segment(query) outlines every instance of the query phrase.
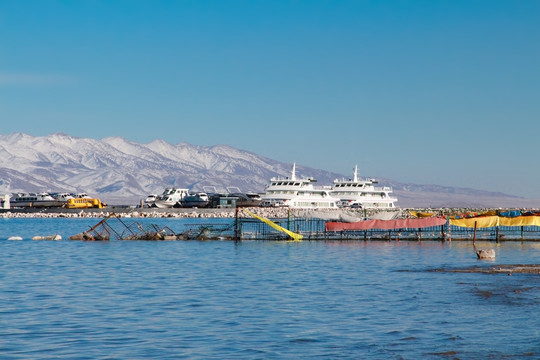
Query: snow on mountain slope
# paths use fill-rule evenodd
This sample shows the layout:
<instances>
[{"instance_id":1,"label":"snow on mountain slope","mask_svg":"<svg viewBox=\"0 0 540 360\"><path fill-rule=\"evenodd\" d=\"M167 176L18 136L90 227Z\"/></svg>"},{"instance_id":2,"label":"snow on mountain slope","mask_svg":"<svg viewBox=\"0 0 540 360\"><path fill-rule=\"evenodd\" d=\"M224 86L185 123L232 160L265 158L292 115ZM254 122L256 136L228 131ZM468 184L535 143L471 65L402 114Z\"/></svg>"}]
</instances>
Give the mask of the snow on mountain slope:
<instances>
[{"instance_id":1,"label":"snow on mountain slope","mask_svg":"<svg viewBox=\"0 0 540 360\"><path fill-rule=\"evenodd\" d=\"M271 159L226 145L217 145L209 147L192 145L185 142L173 145L161 140L155 140L145 145L119 137L110 137L100 140L74 137L60 133L39 137L35 137L20 132L7 135L0 135L0 194L15 192L61 191L86 192L109 203L126 204L136 204L149 193L161 193L164 188L173 186L201 190L206 186L215 186L219 191L234 185L244 191L263 192L270 178L276 176L290 176L291 164L281 163ZM398 206L455 206L459 204L484 204L504 206L537 203L533 200L469 189L408 184L402 184L389 180L379 179L382 185L393 186L398 199ZM297 165L297 175L314 177L320 185L330 185L335 178L342 178L343 175Z\"/></svg>"},{"instance_id":2,"label":"snow on mountain slope","mask_svg":"<svg viewBox=\"0 0 540 360\"><path fill-rule=\"evenodd\" d=\"M262 191L269 178L278 174L286 176L290 170L283 164L240 150L226 146L208 147L196 146L185 143L172 145L162 140L156 140L147 144L141 144L118 137L111 137L100 140L72 137L65 134L56 134L40 137L34 137L20 132L9 135L0 135L0 193L7 193L23 191L84 191L106 199L133 201L144 197L149 193L159 193L168 186L188 187L194 190L202 190L204 186L214 186L222 190L229 186L236 186L245 191Z\"/></svg>"}]
</instances>

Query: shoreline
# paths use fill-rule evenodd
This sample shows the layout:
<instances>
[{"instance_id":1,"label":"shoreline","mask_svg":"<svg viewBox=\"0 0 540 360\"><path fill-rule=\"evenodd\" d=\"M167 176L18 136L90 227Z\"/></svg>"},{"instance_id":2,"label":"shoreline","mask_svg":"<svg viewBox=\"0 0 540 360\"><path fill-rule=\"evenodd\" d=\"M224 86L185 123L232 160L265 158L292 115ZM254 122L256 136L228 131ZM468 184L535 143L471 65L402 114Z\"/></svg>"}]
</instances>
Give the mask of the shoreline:
<instances>
[{"instance_id":1,"label":"shoreline","mask_svg":"<svg viewBox=\"0 0 540 360\"><path fill-rule=\"evenodd\" d=\"M234 218L236 215L236 208L135 208L120 206L112 206L104 208L75 209L57 208L31 208L9 209L0 209L0 218L101 218L114 214L124 218ZM250 207L249 210L261 216L277 218L280 217L287 217L288 212L286 208L268 208Z\"/></svg>"},{"instance_id":2,"label":"shoreline","mask_svg":"<svg viewBox=\"0 0 540 360\"><path fill-rule=\"evenodd\" d=\"M72 209L60 208L32 208L0 209L0 218L102 218L116 213L119 217L132 218L236 218L237 208L139 208L124 206L110 206L105 208ZM375 214L388 213L398 213L398 218L413 218L409 211L432 213L436 216L447 216L455 214L482 212L493 210L502 211L518 210L523 211L540 212L538 208L440 208L436 209L430 208L408 208L380 209L308 209L290 209L286 207L245 207L251 212L266 218L286 218L290 216L299 217L314 217L318 214L326 218L341 215L352 217L360 220L371 217ZM250 217L239 208L239 217Z\"/></svg>"}]
</instances>

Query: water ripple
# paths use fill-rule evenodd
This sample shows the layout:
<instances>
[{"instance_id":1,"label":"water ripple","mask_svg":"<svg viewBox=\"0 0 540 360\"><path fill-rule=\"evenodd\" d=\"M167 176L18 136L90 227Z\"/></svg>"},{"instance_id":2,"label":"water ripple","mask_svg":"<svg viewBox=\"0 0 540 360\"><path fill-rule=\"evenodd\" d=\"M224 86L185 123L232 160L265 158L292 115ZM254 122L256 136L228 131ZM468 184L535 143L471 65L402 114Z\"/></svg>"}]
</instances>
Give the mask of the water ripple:
<instances>
[{"instance_id":1,"label":"water ripple","mask_svg":"<svg viewBox=\"0 0 540 360\"><path fill-rule=\"evenodd\" d=\"M10 241L0 240L2 258L0 265L0 359L53 358L75 359L146 358L175 359L287 359L291 358L390 359L430 358L434 359L537 358L540 320L536 315L540 307L540 281L537 276L523 275L506 276L463 273L438 273L422 271L435 268L478 265L474 254L467 244L386 242L308 242L296 243L249 241L237 244L225 242L114 242L106 243ZM50 233L69 224L75 234L83 222L64 220L1 222L0 239L15 234ZM522 244L502 244L498 250L500 257L511 263L533 262L535 254Z\"/></svg>"}]
</instances>

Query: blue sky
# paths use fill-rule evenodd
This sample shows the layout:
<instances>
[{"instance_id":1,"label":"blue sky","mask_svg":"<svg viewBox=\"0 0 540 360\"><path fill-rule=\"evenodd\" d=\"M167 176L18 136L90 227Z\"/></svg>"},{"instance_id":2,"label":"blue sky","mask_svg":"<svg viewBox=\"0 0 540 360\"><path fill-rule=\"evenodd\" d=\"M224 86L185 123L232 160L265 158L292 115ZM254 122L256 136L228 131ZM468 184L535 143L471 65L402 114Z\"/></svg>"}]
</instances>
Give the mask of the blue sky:
<instances>
[{"instance_id":1,"label":"blue sky","mask_svg":"<svg viewBox=\"0 0 540 360\"><path fill-rule=\"evenodd\" d=\"M384 177L402 182L470 187L530 197L540 198L540 168L537 157L540 134L540 1L455 0L449 1L315 1L133 1L60 1L0 0L0 133L24 132L38 137L60 131L74 136L97 138L117 136L144 143L160 138L174 144L184 142L199 145L227 144L281 161L349 174L357 163L362 176Z\"/></svg>"}]
</instances>

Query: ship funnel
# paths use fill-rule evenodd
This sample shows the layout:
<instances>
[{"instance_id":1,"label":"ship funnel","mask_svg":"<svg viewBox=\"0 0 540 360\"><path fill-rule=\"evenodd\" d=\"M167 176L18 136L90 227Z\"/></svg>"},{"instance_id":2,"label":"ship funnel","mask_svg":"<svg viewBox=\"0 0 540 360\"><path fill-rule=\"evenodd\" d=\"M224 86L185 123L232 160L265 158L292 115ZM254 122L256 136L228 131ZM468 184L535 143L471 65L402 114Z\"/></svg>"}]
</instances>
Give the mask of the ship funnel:
<instances>
[{"instance_id":1,"label":"ship funnel","mask_svg":"<svg viewBox=\"0 0 540 360\"><path fill-rule=\"evenodd\" d=\"M296 167L294 162L293 165L291 176L291 180L296 180L296 175L295 171L296 173L295 169Z\"/></svg>"},{"instance_id":2,"label":"ship funnel","mask_svg":"<svg viewBox=\"0 0 540 360\"><path fill-rule=\"evenodd\" d=\"M357 165L355 165L354 170L353 177L353 181L356 182L358 181L358 177L357 173L358 169L357 170Z\"/></svg>"}]
</instances>

